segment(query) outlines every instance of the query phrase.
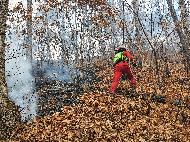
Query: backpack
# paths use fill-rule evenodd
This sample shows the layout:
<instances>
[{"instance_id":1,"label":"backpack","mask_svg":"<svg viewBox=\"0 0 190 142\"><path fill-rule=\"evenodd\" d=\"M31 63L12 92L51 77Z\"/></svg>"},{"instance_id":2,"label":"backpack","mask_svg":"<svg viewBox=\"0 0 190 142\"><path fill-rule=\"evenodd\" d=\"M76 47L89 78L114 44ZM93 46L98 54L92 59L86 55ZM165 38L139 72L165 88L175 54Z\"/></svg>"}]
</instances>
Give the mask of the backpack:
<instances>
[{"instance_id":1,"label":"backpack","mask_svg":"<svg viewBox=\"0 0 190 142\"><path fill-rule=\"evenodd\" d=\"M129 60L125 55L124 57L123 52L119 52L117 53L116 53L113 59L114 64L116 64L122 61L129 61Z\"/></svg>"}]
</instances>

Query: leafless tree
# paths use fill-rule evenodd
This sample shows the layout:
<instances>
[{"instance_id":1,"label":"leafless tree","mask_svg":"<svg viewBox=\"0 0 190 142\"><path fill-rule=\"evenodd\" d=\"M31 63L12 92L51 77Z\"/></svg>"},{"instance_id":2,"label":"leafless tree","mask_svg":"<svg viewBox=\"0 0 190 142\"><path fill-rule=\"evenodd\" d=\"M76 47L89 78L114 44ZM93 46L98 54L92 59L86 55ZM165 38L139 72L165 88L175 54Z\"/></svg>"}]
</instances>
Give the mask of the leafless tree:
<instances>
[{"instance_id":1,"label":"leafless tree","mask_svg":"<svg viewBox=\"0 0 190 142\"><path fill-rule=\"evenodd\" d=\"M186 61L185 63L186 65L187 73L187 75L189 71L190 59L190 51L189 47L190 43L189 42L189 38L187 34L188 28L187 30L183 30L183 27L180 22L181 22L178 18L176 12L175 8L174 10L174 4L173 6L172 0L167 0L167 2L171 16L173 19L173 21L175 25L175 29L179 37L181 45L181 47L184 57ZM181 12L181 14L182 18L181 18L183 22L181 23L185 23L186 26L187 21L184 14L186 13L184 11L186 8L184 4L185 3L184 0L180 0Z\"/></svg>"},{"instance_id":2,"label":"leafless tree","mask_svg":"<svg viewBox=\"0 0 190 142\"><path fill-rule=\"evenodd\" d=\"M28 56L26 56L30 58L31 61L32 59L32 0L27 0L27 20L26 18L27 22L27 38L26 42L28 43L26 43L28 50L27 49L28 53L27 51Z\"/></svg>"},{"instance_id":3,"label":"leafless tree","mask_svg":"<svg viewBox=\"0 0 190 142\"><path fill-rule=\"evenodd\" d=\"M5 42L6 32L6 21L8 13L8 7L9 1L7 0L2 0L0 3L0 139L4 139L10 136L11 131L16 127L16 124L19 120L20 122L20 115L18 109L15 105L8 97L7 89L5 77L5 50L6 46Z\"/></svg>"}]
</instances>

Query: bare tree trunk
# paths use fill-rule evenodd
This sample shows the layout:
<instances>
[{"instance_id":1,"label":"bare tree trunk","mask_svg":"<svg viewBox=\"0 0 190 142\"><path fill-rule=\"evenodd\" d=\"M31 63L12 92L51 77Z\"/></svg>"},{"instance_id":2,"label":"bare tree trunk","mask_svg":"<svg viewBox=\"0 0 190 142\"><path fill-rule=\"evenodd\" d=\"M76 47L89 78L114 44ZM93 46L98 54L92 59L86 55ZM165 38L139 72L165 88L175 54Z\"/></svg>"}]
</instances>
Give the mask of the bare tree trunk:
<instances>
[{"instance_id":1,"label":"bare tree trunk","mask_svg":"<svg viewBox=\"0 0 190 142\"><path fill-rule=\"evenodd\" d=\"M20 114L18 110L18 107L15 106L13 102L9 100L8 96L6 83L5 76L5 46L6 26L6 21L8 13L8 5L9 1L7 0L1 0L0 5L0 139L4 139L8 138L15 127L17 122L20 121Z\"/></svg>"},{"instance_id":2,"label":"bare tree trunk","mask_svg":"<svg viewBox=\"0 0 190 142\"><path fill-rule=\"evenodd\" d=\"M139 20L140 20L139 17L139 9L140 5L138 4L140 4L139 0L134 0L132 1L133 7L134 12L133 10L135 29L136 27L135 33L136 37L135 42L136 40L137 53L136 55L140 64L138 65L142 66L143 58L143 56L142 45L143 47L142 43L143 45L142 41L141 30L142 30Z\"/></svg>"},{"instance_id":3,"label":"bare tree trunk","mask_svg":"<svg viewBox=\"0 0 190 142\"><path fill-rule=\"evenodd\" d=\"M133 0L132 5L133 3L134 15L134 21L136 30L135 30L137 47L139 48L141 46L141 42L140 44L141 40L140 36L141 38L140 33L140 25L138 20L139 16L138 10L139 6L139 0Z\"/></svg>"},{"instance_id":4,"label":"bare tree trunk","mask_svg":"<svg viewBox=\"0 0 190 142\"><path fill-rule=\"evenodd\" d=\"M32 61L32 0L27 0L27 44L26 42L27 46L27 55L28 53L27 57Z\"/></svg>"},{"instance_id":5,"label":"bare tree trunk","mask_svg":"<svg viewBox=\"0 0 190 142\"><path fill-rule=\"evenodd\" d=\"M184 0L179 0L179 4L181 12L181 21L184 32L187 36L189 42L190 38L188 35L190 35L190 28L189 30L190 26L189 25L190 23L188 23L189 12Z\"/></svg>"},{"instance_id":6,"label":"bare tree trunk","mask_svg":"<svg viewBox=\"0 0 190 142\"><path fill-rule=\"evenodd\" d=\"M172 2L172 0L167 0L167 2L171 15L173 19L173 21L175 25L175 29L180 39L180 43L182 44L182 51L184 55L184 57L186 60L187 75L188 74L189 74L190 58L190 51L189 47L188 36L183 32L182 27L179 22L180 22L177 17L176 10L175 12L174 6Z\"/></svg>"}]
</instances>

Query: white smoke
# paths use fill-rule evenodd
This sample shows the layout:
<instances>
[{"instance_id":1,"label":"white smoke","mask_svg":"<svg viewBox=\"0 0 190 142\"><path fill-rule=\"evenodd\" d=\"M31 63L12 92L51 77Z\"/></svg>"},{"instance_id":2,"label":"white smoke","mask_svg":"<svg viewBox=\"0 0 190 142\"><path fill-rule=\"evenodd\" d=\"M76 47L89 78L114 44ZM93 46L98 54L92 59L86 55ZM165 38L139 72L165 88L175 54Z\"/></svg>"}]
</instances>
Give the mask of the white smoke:
<instances>
[{"instance_id":1,"label":"white smoke","mask_svg":"<svg viewBox=\"0 0 190 142\"><path fill-rule=\"evenodd\" d=\"M10 29L7 31L6 40L8 47L6 47L5 58L5 64L6 78L9 98L18 106L20 107L21 114L22 118L23 121L32 119L36 114L37 106L37 101L38 99L36 94L35 93L34 78L31 73L32 69L32 65L26 55L27 49L22 46L21 46L25 40L25 37L21 35L20 31L25 27L25 22L17 23L15 21L10 24L8 20L6 24L10 25Z\"/></svg>"},{"instance_id":2,"label":"white smoke","mask_svg":"<svg viewBox=\"0 0 190 142\"><path fill-rule=\"evenodd\" d=\"M5 66L6 74L6 78L8 89L8 93L11 100L15 102L15 104L19 106L20 108L22 119L23 121L32 119L35 115L36 117L37 107L37 95L35 94L34 85L34 78L31 74L32 66L24 54L26 51L26 49L19 48L18 46L11 46L10 48L6 50L6 61Z\"/></svg>"}]
</instances>

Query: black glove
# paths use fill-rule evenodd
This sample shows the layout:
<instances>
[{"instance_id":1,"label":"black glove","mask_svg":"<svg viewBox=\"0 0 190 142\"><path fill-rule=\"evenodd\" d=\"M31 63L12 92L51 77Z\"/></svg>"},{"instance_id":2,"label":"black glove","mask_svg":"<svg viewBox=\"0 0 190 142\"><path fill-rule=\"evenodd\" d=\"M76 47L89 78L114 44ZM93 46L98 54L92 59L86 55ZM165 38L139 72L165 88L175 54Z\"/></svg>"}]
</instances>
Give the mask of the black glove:
<instances>
[{"instance_id":1,"label":"black glove","mask_svg":"<svg viewBox=\"0 0 190 142\"><path fill-rule=\"evenodd\" d=\"M137 67L137 66L136 62L132 61L134 62L131 62L131 64L133 67Z\"/></svg>"}]
</instances>

